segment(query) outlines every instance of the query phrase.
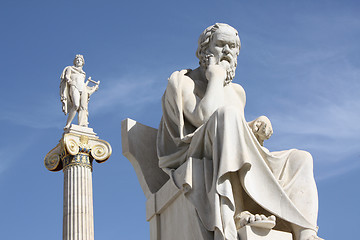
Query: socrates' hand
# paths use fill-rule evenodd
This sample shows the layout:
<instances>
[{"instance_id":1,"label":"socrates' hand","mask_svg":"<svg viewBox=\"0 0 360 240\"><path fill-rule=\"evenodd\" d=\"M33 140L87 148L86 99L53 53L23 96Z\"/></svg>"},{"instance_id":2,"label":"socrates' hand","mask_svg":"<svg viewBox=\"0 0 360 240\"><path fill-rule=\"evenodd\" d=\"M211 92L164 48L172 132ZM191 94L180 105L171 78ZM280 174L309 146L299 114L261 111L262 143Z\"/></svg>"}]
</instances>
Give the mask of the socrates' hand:
<instances>
[{"instance_id":1,"label":"socrates' hand","mask_svg":"<svg viewBox=\"0 0 360 240\"><path fill-rule=\"evenodd\" d=\"M273 129L270 120L265 116L259 116L254 122L252 128L253 133L254 133L261 145L263 145L263 141L268 139L272 136L273 132Z\"/></svg>"},{"instance_id":2,"label":"socrates' hand","mask_svg":"<svg viewBox=\"0 0 360 240\"><path fill-rule=\"evenodd\" d=\"M226 74L226 69L225 67L221 65L216 63L216 61L214 57L209 57L209 64L206 69L205 74L206 77L209 82L214 81L224 83L227 73Z\"/></svg>"}]
</instances>

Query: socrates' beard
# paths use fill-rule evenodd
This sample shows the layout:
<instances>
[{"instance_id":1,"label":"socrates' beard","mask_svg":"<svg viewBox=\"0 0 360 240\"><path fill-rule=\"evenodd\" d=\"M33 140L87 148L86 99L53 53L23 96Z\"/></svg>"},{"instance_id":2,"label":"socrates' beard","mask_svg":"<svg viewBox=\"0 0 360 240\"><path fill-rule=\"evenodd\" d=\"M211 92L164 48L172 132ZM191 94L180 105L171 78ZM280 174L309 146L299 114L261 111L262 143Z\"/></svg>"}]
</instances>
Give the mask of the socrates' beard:
<instances>
[{"instance_id":1,"label":"socrates' beard","mask_svg":"<svg viewBox=\"0 0 360 240\"><path fill-rule=\"evenodd\" d=\"M224 82L224 86L229 85L227 84L231 83L235 76L236 66L236 59L234 59L235 64L231 64L229 63L227 68L226 71L226 78ZM200 64L202 65L206 65L204 66L203 66L206 70L209 65L209 61L208 60L200 62L204 64Z\"/></svg>"},{"instance_id":2,"label":"socrates' beard","mask_svg":"<svg viewBox=\"0 0 360 240\"><path fill-rule=\"evenodd\" d=\"M231 67L226 70L227 75L225 81L224 80L224 85L229 85L227 84L231 83L235 76L235 72L236 68L235 66L229 66Z\"/></svg>"}]
</instances>

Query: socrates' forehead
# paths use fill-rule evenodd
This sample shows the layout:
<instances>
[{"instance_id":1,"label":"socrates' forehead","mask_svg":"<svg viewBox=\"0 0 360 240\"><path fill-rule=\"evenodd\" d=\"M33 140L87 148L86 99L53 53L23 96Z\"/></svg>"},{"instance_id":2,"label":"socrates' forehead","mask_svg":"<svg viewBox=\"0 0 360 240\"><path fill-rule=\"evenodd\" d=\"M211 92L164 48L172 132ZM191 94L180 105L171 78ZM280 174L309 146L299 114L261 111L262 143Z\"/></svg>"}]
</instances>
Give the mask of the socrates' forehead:
<instances>
[{"instance_id":1,"label":"socrates' forehead","mask_svg":"<svg viewBox=\"0 0 360 240\"><path fill-rule=\"evenodd\" d=\"M211 41L215 42L220 41L236 43L240 42L239 41L239 39L237 35L232 31L216 31L213 36Z\"/></svg>"},{"instance_id":2,"label":"socrates' forehead","mask_svg":"<svg viewBox=\"0 0 360 240\"><path fill-rule=\"evenodd\" d=\"M216 35L218 36L223 35L225 37L238 38L238 34L236 30L230 27L224 27L226 26L222 27L221 27L215 31L214 36Z\"/></svg>"}]
</instances>

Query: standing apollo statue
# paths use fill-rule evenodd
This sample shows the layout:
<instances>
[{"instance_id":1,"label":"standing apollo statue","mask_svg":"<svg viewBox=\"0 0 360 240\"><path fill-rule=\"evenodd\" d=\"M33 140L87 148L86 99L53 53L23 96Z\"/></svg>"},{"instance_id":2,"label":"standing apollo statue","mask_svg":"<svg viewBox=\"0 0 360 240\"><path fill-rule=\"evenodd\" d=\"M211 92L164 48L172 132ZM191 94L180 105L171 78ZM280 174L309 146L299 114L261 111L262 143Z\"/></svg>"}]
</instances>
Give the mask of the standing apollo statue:
<instances>
[{"instance_id":1,"label":"standing apollo statue","mask_svg":"<svg viewBox=\"0 0 360 240\"><path fill-rule=\"evenodd\" d=\"M94 224L93 201L92 174L94 160L99 163L107 161L111 155L112 151L111 145L106 141L99 138L92 128L88 128L88 108L89 98L99 87L100 81L94 82L90 77L85 81L85 72L83 71L84 59L82 55L76 55L72 66L67 66L63 71L61 75L60 93L63 113L69 116L61 138L53 149L49 151L44 160L44 164L47 169L54 172L62 170L64 174L63 197L63 240L94 240ZM78 111L78 125L70 124ZM93 82L94 86L88 86L89 82Z\"/></svg>"},{"instance_id":2,"label":"standing apollo statue","mask_svg":"<svg viewBox=\"0 0 360 240\"><path fill-rule=\"evenodd\" d=\"M67 66L63 71L61 75L60 91L60 95L62 104L62 109L65 115L69 115L64 129L68 129L77 112L78 112L78 125L84 127L88 127L88 105L90 97L94 92L98 90L100 81L95 82L89 77L85 83L86 74L82 69L85 63L83 55L77 54L73 62L74 66ZM89 82L96 84L92 87L88 86Z\"/></svg>"}]
</instances>

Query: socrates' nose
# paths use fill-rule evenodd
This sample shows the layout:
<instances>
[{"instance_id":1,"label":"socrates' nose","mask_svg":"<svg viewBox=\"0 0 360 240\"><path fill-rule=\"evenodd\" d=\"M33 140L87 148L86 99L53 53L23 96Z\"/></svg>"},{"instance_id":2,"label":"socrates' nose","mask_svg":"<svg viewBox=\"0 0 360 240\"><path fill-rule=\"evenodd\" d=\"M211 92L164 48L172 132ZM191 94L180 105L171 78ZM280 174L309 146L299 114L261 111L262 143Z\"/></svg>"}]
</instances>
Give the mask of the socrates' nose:
<instances>
[{"instance_id":1,"label":"socrates' nose","mask_svg":"<svg viewBox=\"0 0 360 240\"><path fill-rule=\"evenodd\" d=\"M223 48L223 53L230 53L230 49L227 43Z\"/></svg>"}]
</instances>

